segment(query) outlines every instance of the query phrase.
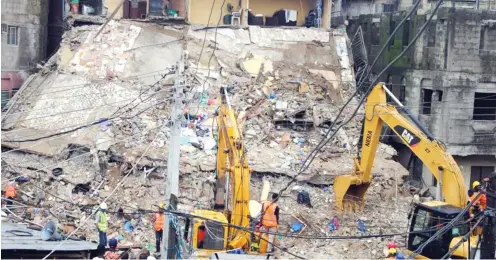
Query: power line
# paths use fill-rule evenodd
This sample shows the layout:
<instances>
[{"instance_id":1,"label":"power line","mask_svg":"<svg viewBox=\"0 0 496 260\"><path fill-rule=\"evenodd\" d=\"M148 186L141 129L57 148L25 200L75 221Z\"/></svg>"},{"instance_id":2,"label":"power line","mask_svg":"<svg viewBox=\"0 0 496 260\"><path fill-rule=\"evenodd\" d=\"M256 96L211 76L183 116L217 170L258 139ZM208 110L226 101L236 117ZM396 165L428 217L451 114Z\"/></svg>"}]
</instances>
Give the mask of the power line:
<instances>
[{"instance_id":1,"label":"power line","mask_svg":"<svg viewBox=\"0 0 496 260\"><path fill-rule=\"evenodd\" d=\"M329 136L335 124L347 105L348 105L359 92L362 87L363 83L370 73L371 72L369 69L365 77L360 79L357 89L354 93L342 107L339 111L335 119L332 123L325 137L323 137L319 143L309 154L304 161L302 166L299 171L284 188L279 191L278 197L293 183L297 180L297 176L298 176L307 169L316 157L318 153L336 134L344 125L348 124L358 111L361 105L364 101L366 97L369 90L372 89L375 80L381 76L385 71L408 51L408 50L416 41L426 28L427 24L432 20L433 15L432 15L428 21L423 25L418 34L414 37L412 41L393 61L386 66L382 72L377 75L375 79L371 83L366 92L363 96L356 108L354 112L346 122L340 124L336 130ZM417 1L408 14L398 25L395 29L391 34L374 61L371 67L373 67L377 61L379 57L389 44L394 35L408 18L411 16L419 4L421 0L417 0ZM433 12L433 14L436 12L437 8Z\"/></svg>"},{"instance_id":2,"label":"power line","mask_svg":"<svg viewBox=\"0 0 496 260\"><path fill-rule=\"evenodd\" d=\"M205 30L204 38L200 53L199 57L198 57L196 70L198 70L201 57L201 56L203 52L206 40L208 29ZM213 8L214 8L216 0L213 0L213 2L210 11L209 16L208 18L206 27L208 27L209 26L211 17L213 12Z\"/></svg>"},{"instance_id":3,"label":"power line","mask_svg":"<svg viewBox=\"0 0 496 260\"><path fill-rule=\"evenodd\" d=\"M123 111L120 115L116 115L120 110L131 104L136 101L136 100L141 98L141 96L144 92L141 92L140 95L135 98L129 103L123 107L119 107L110 117L105 120L104 121L100 120L81 126L75 128L71 130L67 130L61 133L57 133L55 134L49 135L46 137L30 139L22 140L20 141L25 142L36 141L42 139L48 138L54 136L61 135L67 133L73 132L83 128L89 127L93 125L101 123L111 119L114 119L122 115L124 113ZM157 81L148 88L145 92L153 88L159 82L172 72L170 72L163 75L162 74L162 78ZM145 102L146 101L151 97L161 91L157 91L146 99L145 100L141 100L141 102ZM129 111L137 107L140 103L136 104L136 105L129 109L126 110ZM14 142L12 141L8 141L8 140L5 142ZM156 105L158 104L154 104L154 106ZM165 90L160 90L163 91Z\"/></svg>"},{"instance_id":4,"label":"power line","mask_svg":"<svg viewBox=\"0 0 496 260\"><path fill-rule=\"evenodd\" d=\"M37 117L28 118L17 120L14 122L18 123L41 119L46 118L73 113L87 111L99 108L107 107L120 104L126 102L131 101L130 103L134 103L136 100L136 98L131 98L129 99L119 100L114 102L108 103L106 103L102 105L85 107L80 109L72 110L65 111L53 114L46 115ZM164 89L156 92L145 97L149 98L155 96L160 92L169 91L168 89ZM25 113L32 113L32 111L29 111ZM42 110L48 110L45 108L43 109L39 109ZM117 112L119 109L115 111ZM126 106L130 104L125 104L127 105Z\"/></svg>"},{"instance_id":5,"label":"power line","mask_svg":"<svg viewBox=\"0 0 496 260\"><path fill-rule=\"evenodd\" d=\"M116 186L111 192L102 202L102 203L107 201L124 182L127 178L134 170L138 164L148 151L151 147L153 142L157 139L158 135L153 139L153 141L149 143L142 155L140 157L132 167L131 169ZM96 210L91 214L73 231L69 234L65 240L64 240L56 246L55 246L53 250L44 257L43 260L47 259L47 258L61 246L73 235L84 225L89 221L88 220L92 218L92 216L99 210Z\"/></svg>"},{"instance_id":6,"label":"power line","mask_svg":"<svg viewBox=\"0 0 496 260\"><path fill-rule=\"evenodd\" d=\"M223 10L226 0L223 0L220 10L220 15L217 24L215 28L214 39L214 46L212 52L208 61L208 71L207 76L206 76L202 85L202 89L201 93L196 110L195 114L197 114L198 113L203 94L204 94L205 90L205 85L210 75L211 70L210 65L212 59L216 50L217 46L217 33L220 22L222 18ZM201 52L198 61L197 67L199 66L199 62L201 57ZM213 2L212 9L210 15L211 15L213 8L214 3L215 5L215 0ZM208 31L209 30L205 30L205 37ZM203 45L205 44L205 38ZM203 47L202 45L202 49L203 51Z\"/></svg>"},{"instance_id":7,"label":"power line","mask_svg":"<svg viewBox=\"0 0 496 260\"><path fill-rule=\"evenodd\" d=\"M19 143L27 142L31 142L49 138L56 136L58 136L77 131L78 130L89 127L106 122L111 121L120 117L123 114L115 116L108 118L100 119L88 124L82 125L78 127L60 132L51 134L45 136L28 139L18 140L4 140L4 142ZM149 108L158 105L156 104L151 105ZM138 115L134 115L134 116L128 118L132 118Z\"/></svg>"},{"instance_id":8,"label":"power line","mask_svg":"<svg viewBox=\"0 0 496 260\"><path fill-rule=\"evenodd\" d=\"M96 86L94 87L103 86L107 86L111 84L115 84L118 82L110 81L105 81L101 80L103 81L97 81L85 83L75 84L56 87L50 87L50 89L61 89L59 90L48 92L43 92L39 95L35 95L31 97L36 97L48 95L72 90L77 90L82 88L83 87L87 87ZM144 75L153 74L153 73L172 69L170 68L171 67L151 72L143 73L121 78L117 77L116 78L121 80L135 78L133 77L140 78L140 75ZM155 74L157 75L150 75L146 77L154 77L160 75L160 73ZM44 79L45 81L48 77L48 76Z\"/></svg>"},{"instance_id":9,"label":"power line","mask_svg":"<svg viewBox=\"0 0 496 260\"><path fill-rule=\"evenodd\" d=\"M480 193L476 196L475 196L459 214L453 218L453 220L449 222L446 226L439 230L432 236L423 243L414 251L408 256L408 259L414 258L423 251L424 248L430 243L450 230L454 225L454 223L458 222L479 198L483 194L481 193ZM442 2L442 0L439 1Z\"/></svg>"},{"instance_id":10,"label":"power line","mask_svg":"<svg viewBox=\"0 0 496 260\"><path fill-rule=\"evenodd\" d=\"M482 216L484 217L480 217L479 219L467 233L462 237L458 243L454 246L442 257L439 259L446 259L451 256L453 252L459 248L463 243L467 241L468 235L469 237L472 233L479 225L482 221L482 220L486 219L486 216ZM479 237L479 242L481 239L481 237ZM467 245L470 247L473 245ZM468 259L470 259L470 256L468 256ZM477 250L477 249L478 248L474 249Z\"/></svg>"}]
</instances>

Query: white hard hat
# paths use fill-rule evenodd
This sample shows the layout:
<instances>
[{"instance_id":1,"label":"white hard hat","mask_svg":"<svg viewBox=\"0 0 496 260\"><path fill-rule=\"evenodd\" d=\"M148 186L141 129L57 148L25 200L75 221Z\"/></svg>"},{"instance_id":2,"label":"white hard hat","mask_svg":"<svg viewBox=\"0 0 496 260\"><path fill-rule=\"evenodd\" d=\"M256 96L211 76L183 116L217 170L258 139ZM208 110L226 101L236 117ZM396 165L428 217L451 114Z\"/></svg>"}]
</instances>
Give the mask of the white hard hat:
<instances>
[{"instance_id":1,"label":"white hard hat","mask_svg":"<svg viewBox=\"0 0 496 260\"><path fill-rule=\"evenodd\" d=\"M105 209L103 210L107 209L107 204L104 202L103 201L100 205L100 209Z\"/></svg>"},{"instance_id":2,"label":"white hard hat","mask_svg":"<svg viewBox=\"0 0 496 260\"><path fill-rule=\"evenodd\" d=\"M147 259L148 260L156 260L156 258L152 256L148 256Z\"/></svg>"}]
</instances>

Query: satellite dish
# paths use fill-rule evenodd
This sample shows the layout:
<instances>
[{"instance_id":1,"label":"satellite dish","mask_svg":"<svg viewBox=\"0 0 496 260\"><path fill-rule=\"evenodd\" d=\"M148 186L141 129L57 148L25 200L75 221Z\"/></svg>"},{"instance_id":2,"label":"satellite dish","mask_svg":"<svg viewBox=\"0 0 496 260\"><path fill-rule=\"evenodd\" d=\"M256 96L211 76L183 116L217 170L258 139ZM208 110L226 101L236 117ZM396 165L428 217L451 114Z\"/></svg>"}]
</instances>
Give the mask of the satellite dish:
<instances>
[{"instance_id":1,"label":"satellite dish","mask_svg":"<svg viewBox=\"0 0 496 260\"><path fill-rule=\"evenodd\" d=\"M62 240L62 236L57 232L57 228L55 222L51 220L43 227L43 228L41 231L41 239L45 241L57 241Z\"/></svg>"}]
</instances>

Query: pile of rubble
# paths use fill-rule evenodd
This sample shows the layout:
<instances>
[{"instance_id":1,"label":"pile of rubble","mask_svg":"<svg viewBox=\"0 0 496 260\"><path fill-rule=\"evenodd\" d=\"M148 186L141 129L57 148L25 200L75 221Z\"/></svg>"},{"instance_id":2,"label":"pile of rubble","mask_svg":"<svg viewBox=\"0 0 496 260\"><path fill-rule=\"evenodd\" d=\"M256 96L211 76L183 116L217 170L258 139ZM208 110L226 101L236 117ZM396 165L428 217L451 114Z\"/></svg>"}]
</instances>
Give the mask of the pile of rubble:
<instances>
[{"instance_id":1,"label":"pile of rubble","mask_svg":"<svg viewBox=\"0 0 496 260\"><path fill-rule=\"evenodd\" d=\"M178 61L184 51L188 54L186 77L187 101L181 139L181 156L179 210L190 211L196 208L212 208L214 199L216 139L215 111L219 104L219 86L228 85L230 102L238 113L238 120L248 152L249 165L253 170L250 191L254 200L260 198L262 182L269 181L273 193L283 188L298 171L304 159L324 136L342 104L354 92L352 68L348 56L345 35L336 32L302 28L292 29L250 27L241 29L221 28L217 30L191 27L169 27L121 22L110 22L95 39L99 26L76 27L67 33L58 54L57 68L46 75L40 75L45 83L38 88L28 84L34 94L21 97L25 105L17 106L16 116L7 116L8 126L2 133L2 146L15 149L2 155L2 178L8 179L21 175L30 180L20 186L21 202L48 212L34 211L24 216L42 226L52 216L66 232L80 226L79 234L90 240L98 240L93 220L87 218L101 201L108 196L125 176L129 176L108 200L110 216L108 236L120 238L120 244L153 249L155 239L150 214L162 200L167 166L168 122L172 92L170 87L175 75L167 75L167 69ZM360 132L361 119L358 115L325 148L280 201L282 217L280 232L290 232L292 222L301 221L307 227L298 234L312 236L349 235L363 234L355 226L359 218L367 227L366 234L404 232L406 228L410 196L397 191L408 172L392 159L395 150L381 145L373 170L374 182L367 194L368 203L363 212L355 214L339 214L334 207L332 183L335 176L350 173ZM358 240L313 240L282 237L279 242L281 247L309 258L320 257L356 258L381 257L384 242L380 239ZM35 142L7 142L68 131L75 121L80 125L95 121L99 123L83 127L69 134ZM309 192L313 208L296 203L296 190ZM328 224L335 215L342 226L337 230L329 231ZM349 117L356 107L356 101L343 111L343 118ZM56 112L52 116L36 120L47 110ZM52 93L56 88L65 94ZM292 256L279 252L284 257Z\"/></svg>"}]
</instances>

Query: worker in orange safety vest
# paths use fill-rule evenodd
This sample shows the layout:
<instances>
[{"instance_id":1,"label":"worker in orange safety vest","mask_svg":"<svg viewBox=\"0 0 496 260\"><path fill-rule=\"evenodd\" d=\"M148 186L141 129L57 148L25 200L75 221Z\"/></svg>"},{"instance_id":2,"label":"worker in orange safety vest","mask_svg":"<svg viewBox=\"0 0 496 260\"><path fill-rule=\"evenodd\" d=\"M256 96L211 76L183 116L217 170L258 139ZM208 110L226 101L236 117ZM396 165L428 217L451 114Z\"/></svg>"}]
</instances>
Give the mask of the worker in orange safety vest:
<instances>
[{"instance_id":1,"label":"worker in orange safety vest","mask_svg":"<svg viewBox=\"0 0 496 260\"><path fill-rule=\"evenodd\" d=\"M15 198L17 193L16 190L16 183L13 181L9 181L5 186L5 198L7 199L6 202L7 207L10 207L13 203L14 198Z\"/></svg>"},{"instance_id":2,"label":"worker in orange safety vest","mask_svg":"<svg viewBox=\"0 0 496 260\"><path fill-rule=\"evenodd\" d=\"M487 199L486 194L481 194L481 195L478 199L473 202L471 210L470 209L471 216L481 211L484 211L487 207ZM473 193L470 197L470 201L474 200L482 191L481 190L481 185L479 181L474 181L472 185L472 189Z\"/></svg>"},{"instance_id":3,"label":"worker in orange safety vest","mask_svg":"<svg viewBox=\"0 0 496 260\"><path fill-rule=\"evenodd\" d=\"M160 252L160 246L163 235L163 225L165 220L164 209L164 204L160 202L159 207L159 211L155 213L155 215L153 219L155 233L156 235L156 253Z\"/></svg>"},{"instance_id":4,"label":"worker in orange safety vest","mask_svg":"<svg viewBox=\"0 0 496 260\"><path fill-rule=\"evenodd\" d=\"M277 202L278 198L278 194L274 193L272 196L272 201L267 201L263 203L262 208L261 223L262 225L260 229L261 233L265 232L269 232L268 237L268 241L267 252L269 253L273 252L273 244L275 241L275 234L277 230L279 223L279 208L276 202Z\"/></svg>"}]
</instances>

